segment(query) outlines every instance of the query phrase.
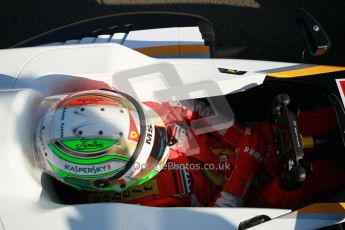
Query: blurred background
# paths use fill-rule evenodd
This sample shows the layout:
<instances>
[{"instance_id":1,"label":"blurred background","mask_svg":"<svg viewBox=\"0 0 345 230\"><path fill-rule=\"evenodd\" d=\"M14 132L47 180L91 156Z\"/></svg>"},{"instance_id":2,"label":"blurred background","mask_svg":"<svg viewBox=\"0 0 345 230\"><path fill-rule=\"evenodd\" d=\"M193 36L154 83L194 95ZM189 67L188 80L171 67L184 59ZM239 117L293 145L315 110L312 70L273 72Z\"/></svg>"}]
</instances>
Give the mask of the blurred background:
<instances>
[{"instance_id":1,"label":"blurred background","mask_svg":"<svg viewBox=\"0 0 345 230\"><path fill-rule=\"evenodd\" d=\"M345 0L214 0L130 0L17 0L0 0L0 48L4 49L33 36L63 25L95 17L119 13L149 11L167 11L197 14L206 18L213 24L216 36L216 44L219 49L219 57L251 59L293 62L301 62L301 53L304 47L304 40L295 22L297 8L302 7L309 11L319 22L328 34L332 43L331 50L322 57L309 59L308 63L313 63L345 66Z\"/></svg>"}]
</instances>

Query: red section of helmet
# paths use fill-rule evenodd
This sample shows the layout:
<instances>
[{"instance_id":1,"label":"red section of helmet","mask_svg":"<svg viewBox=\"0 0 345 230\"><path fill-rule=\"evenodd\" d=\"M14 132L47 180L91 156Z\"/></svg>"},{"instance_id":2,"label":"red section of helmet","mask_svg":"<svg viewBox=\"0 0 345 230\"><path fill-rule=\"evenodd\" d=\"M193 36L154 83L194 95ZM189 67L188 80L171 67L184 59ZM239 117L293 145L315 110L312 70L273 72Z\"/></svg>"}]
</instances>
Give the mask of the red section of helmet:
<instances>
[{"instance_id":1,"label":"red section of helmet","mask_svg":"<svg viewBox=\"0 0 345 230\"><path fill-rule=\"evenodd\" d=\"M67 107L72 106L91 105L106 105L115 106L119 106L119 104L113 101L103 97L89 96L84 96L86 97L82 97L74 99L70 101L63 105Z\"/></svg>"},{"instance_id":2,"label":"red section of helmet","mask_svg":"<svg viewBox=\"0 0 345 230\"><path fill-rule=\"evenodd\" d=\"M125 187L126 183L127 182L123 179L119 179L115 181L121 188L124 187Z\"/></svg>"},{"instance_id":3,"label":"red section of helmet","mask_svg":"<svg viewBox=\"0 0 345 230\"><path fill-rule=\"evenodd\" d=\"M79 96L73 99L71 98L73 97L68 97L64 100L60 101L56 106L56 108L57 108L63 105L63 106L68 107L75 106L94 105L101 105L116 106L120 106L118 103L112 100L105 97L97 96Z\"/></svg>"}]
</instances>

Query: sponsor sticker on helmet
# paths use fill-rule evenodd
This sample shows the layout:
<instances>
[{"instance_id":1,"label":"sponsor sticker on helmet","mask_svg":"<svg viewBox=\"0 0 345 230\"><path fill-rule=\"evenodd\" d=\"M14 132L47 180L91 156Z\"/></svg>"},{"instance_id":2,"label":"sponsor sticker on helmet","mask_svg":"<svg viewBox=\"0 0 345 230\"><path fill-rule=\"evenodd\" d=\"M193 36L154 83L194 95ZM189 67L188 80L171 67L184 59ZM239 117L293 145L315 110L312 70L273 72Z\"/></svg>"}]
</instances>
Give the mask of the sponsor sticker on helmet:
<instances>
[{"instance_id":1,"label":"sponsor sticker on helmet","mask_svg":"<svg viewBox=\"0 0 345 230\"><path fill-rule=\"evenodd\" d=\"M110 192L94 193L90 193L88 196L89 202L95 203L94 202L100 203L103 202L127 202L133 200L142 198L148 196L154 195L159 193L158 185L156 180L150 180L144 184L136 186L133 187L121 192Z\"/></svg>"},{"instance_id":2,"label":"sponsor sticker on helmet","mask_svg":"<svg viewBox=\"0 0 345 230\"><path fill-rule=\"evenodd\" d=\"M87 152L85 153L92 152L96 152L101 151L108 148L117 143L117 140L111 139L71 139L67 140L64 140L60 142L66 147L74 151L83 152Z\"/></svg>"}]
</instances>

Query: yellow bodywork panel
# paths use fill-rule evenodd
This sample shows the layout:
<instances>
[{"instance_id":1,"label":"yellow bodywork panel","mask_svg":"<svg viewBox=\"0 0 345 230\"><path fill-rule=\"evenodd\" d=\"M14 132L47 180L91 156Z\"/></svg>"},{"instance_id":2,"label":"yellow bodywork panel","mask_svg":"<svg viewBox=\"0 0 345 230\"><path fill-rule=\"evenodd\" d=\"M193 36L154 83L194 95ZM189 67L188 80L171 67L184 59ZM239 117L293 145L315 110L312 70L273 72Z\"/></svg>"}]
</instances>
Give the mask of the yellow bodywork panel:
<instances>
[{"instance_id":1,"label":"yellow bodywork panel","mask_svg":"<svg viewBox=\"0 0 345 230\"><path fill-rule=\"evenodd\" d=\"M268 75L269 77L284 78L290 78L306 76L311 75L326 73L341 71L345 71L345 67L337 66L325 66L321 65L319 66L313 66L305 68L298 69L285 71L273 73L269 73Z\"/></svg>"},{"instance_id":2,"label":"yellow bodywork panel","mask_svg":"<svg viewBox=\"0 0 345 230\"><path fill-rule=\"evenodd\" d=\"M293 212L293 213L298 214L314 213L327 214L344 214L345 216L345 203L316 203L300 209Z\"/></svg>"}]
</instances>

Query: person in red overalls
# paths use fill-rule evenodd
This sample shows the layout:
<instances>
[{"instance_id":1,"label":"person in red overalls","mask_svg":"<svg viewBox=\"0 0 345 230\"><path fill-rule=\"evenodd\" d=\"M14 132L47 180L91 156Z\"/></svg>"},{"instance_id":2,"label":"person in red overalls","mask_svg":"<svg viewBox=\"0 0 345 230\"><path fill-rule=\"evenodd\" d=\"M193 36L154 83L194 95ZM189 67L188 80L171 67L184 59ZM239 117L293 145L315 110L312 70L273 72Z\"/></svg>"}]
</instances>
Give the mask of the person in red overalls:
<instances>
[{"instance_id":1,"label":"person in red overalls","mask_svg":"<svg viewBox=\"0 0 345 230\"><path fill-rule=\"evenodd\" d=\"M278 182L276 159L277 155L272 146L272 140L271 131L267 123L260 123L249 127L244 127L237 124L229 128L222 134L216 132L194 136L200 148L198 153L187 157L184 151L177 149L172 150L170 159L174 162L205 165L206 164L216 166L213 170L206 169L196 170L191 167L189 169L193 182L190 195L183 198L179 196L154 196L130 201L130 203L139 203L150 206L206 206L229 207L242 206L247 197L247 205L270 207L290 208L320 199L332 194L345 186L344 182L338 178L345 175L345 170L332 159L320 160L313 163L313 171L307 178L302 187L295 191L287 192L280 188ZM327 135L333 132L338 126L334 109L330 106L316 110L300 113L297 120L302 135L317 137ZM210 116L210 108L200 101L189 101L189 109L167 103L159 104L150 102L146 104L159 112L165 123L169 124L183 120L188 122L197 118L201 115ZM255 174L258 174L262 184L251 189L251 184ZM157 181L165 181L165 175L169 170L160 173L157 177ZM305 154L314 154L310 150ZM170 185L161 185L166 188Z\"/></svg>"},{"instance_id":2,"label":"person in red overalls","mask_svg":"<svg viewBox=\"0 0 345 230\"><path fill-rule=\"evenodd\" d=\"M212 110L201 101L190 101L184 106L177 103L157 103L153 102L139 103L129 95L110 89L106 90L91 90L46 98L40 106L35 131L35 155L37 164L46 172L62 182L79 190L88 190L88 197L94 202L101 196L107 198L102 201L114 201L160 207L177 206L202 206L233 207L247 205L278 207L291 207L304 204L332 194L345 186L344 180L337 180L345 175L345 170L330 159L317 161L312 165L313 169L300 189L287 193L279 187L276 172L276 152L272 145L272 137L267 122L244 127L237 123L225 130L195 135L188 126L190 121L211 115ZM318 110L300 113L297 120L302 135L315 136L326 135L338 127L333 107L325 107ZM254 177L260 182L255 186Z\"/></svg>"}]
</instances>

